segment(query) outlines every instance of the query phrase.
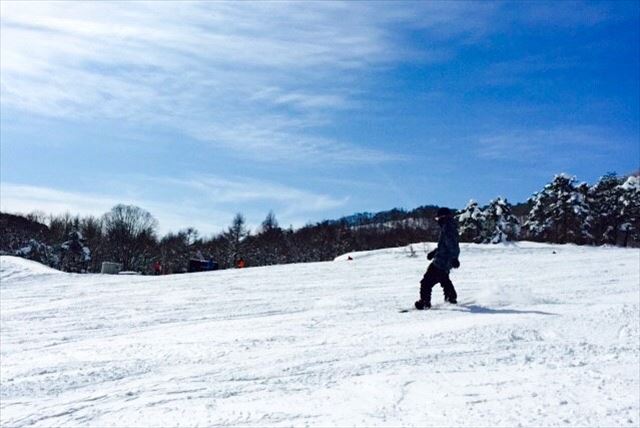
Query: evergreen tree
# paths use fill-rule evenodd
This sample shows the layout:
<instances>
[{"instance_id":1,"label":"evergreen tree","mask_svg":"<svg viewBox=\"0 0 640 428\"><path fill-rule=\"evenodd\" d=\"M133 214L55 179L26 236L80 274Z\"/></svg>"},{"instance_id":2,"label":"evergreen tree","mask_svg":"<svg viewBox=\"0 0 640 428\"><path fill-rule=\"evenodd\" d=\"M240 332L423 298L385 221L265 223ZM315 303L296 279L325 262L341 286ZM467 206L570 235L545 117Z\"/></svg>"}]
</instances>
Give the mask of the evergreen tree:
<instances>
[{"instance_id":1,"label":"evergreen tree","mask_svg":"<svg viewBox=\"0 0 640 428\"><path fill-rule=\"evenodd\" d=\"M581 244L590 239L588 229L590 218L589 207L587 201L588 186L584 184L576 186L576 178L564 174L560 174L555 176L553 181L545 186L543 190L534 194L529 201L534 205L525 224L530 237L544 241L549 241L557 243L563 243L572 242Z\"/></svg>"},{"instance_id":2,"label":"evergreen tree","mask_svg":"<svg viewBox=\"0 0 640 428\"><path fill-rule=\"evenodd\" d=\"M484 211L484 220L482 234L482 242L495 244L505 242L517 240L520 233L520 225L518 220L512 213L512 205L505 199L498 197L497 199L490 201L489 205Z\"/></svg>"},{"instance_id":3,"label":"evergreen tree","mask_svg":"<svg viewBox=\"0 0 640 428\"><path fill-rule=\"evenodd\" d=\"M242 242L249 234L246 226L246 222L244 217L241 213L237 213L233 220L231 225L224 235L227 242L228 253L226 258L234 263L236 258L241 257L243 248Z\"/></svg>"},{"instance_id":4,"label":"evergreen tree","mask_svg":"<svg viewBox=\"0 0 640 428\"><path fill-rule=\"evenodd\" d=\"M623 193L620 197L619 201L621 204L621 217L624 219L620 229L624 232L623 243L625 247L629 244L629 238L632 238L636 244L640 243L640 176L629 176L622 185L619 186Z\"/></svg>"},{"instance_id":5,"label":"evergreen tree","mask_svg":"<svg viewBox=\"0 0 640 428\"><path fill-rule=\"evenodd\" d=\"M617 244L619 231L623 220L622 211L623 207L621 198L624 192L621 186L622 180L613 173L609 173L604 176L593 186L589 190L589 203L593 219L590 230L596 244L603 244L607 243L613 245Z\"/></svg>"},{"instance_id":6,"label":"evergreen tree","mask_svg":"<svg viewBox=\"0 0 640 428\"><path fill-rule=\"evenodd\" d=\"M91 259L91 250L85 245L83 236L79 230L75 229L69 233L68 240L62 243L58 248L59 256L59 265L60 269L69 272L78 272L76 273L86 272L89 263ZM79 227L78 221L73 223L75 228Z\"/></svg>"},{"instance_id":7,"label":"evergreen tree","mask_svg":"<svg viewBox=\"0 0 640 428\"><path fill-rule=\"evenodd\" d=\"M289 260L289 244L285 233L279 226L274 213L270 211L262 224L261 231L257 236L248 238L246 248L251 252L247 255L254 263L262 265L271 265L285 263Z\"/></svg>"},{"instance_id":8,"label":"evergreen tree","mask_svg":"<svg viewBox=\"0 0 640 428\"><path fill-rule=\"evenodd\" d=\"M262 223L262 229L263 233L265 233L279 228L275 215L273 211L270 211L265 219Z\"/></svg>"},{"instance_id":9,"label":"evergreen tree","mask_svg":"<svg viewBox=\"0 0 640 428\"><path fill-rule=\"evenodd\" d=\"M529 239L540 241L548 241L552 240L553 224L549 214L549 207L551 200L551 195L545 190L534 193L528 201L532 206L524 225L525 230Z\"/></svg>"},{"instance_id":10,"label":"evergreen tree","mask_svg":"<svg viewBox=\"0 0 640 428\"><path fill-rule=\"evenodd\" d=\"M576 186L576 192L574 196L570 201L572 203L571 207L572 211L569 233L571 238L571 241L581 245L586 244L593 244L594 238L591 232L593 225L594 218L589 201L589 194L590 188L588 184L584 182Z\"/></svg>"},{"instance_id":11,"label":"evergreen tree","mask_svg":"<svg viewBox=\"0 0 640 428\"><path fill-rule=\"evenodd\" d=\"M462 242L469 242L480 243L482 240L482 236L483 224L485 220L485 215L483 211L475 200L470 200L466 207L456 216L459 224L459 231Z\"/></svg>"},{"instance_id":12,"label":"evergreen tree","mask_svg":"<svg viewBox=\"0 0 640 428\"><path fill-rule=\"evenodd\" d=\"M30 239L27 243L23 245L13 253L17 256L36 261L43 264L56 268L59 268L59 256L51 246L35 239Z\"/></svg>"}]
</instances>

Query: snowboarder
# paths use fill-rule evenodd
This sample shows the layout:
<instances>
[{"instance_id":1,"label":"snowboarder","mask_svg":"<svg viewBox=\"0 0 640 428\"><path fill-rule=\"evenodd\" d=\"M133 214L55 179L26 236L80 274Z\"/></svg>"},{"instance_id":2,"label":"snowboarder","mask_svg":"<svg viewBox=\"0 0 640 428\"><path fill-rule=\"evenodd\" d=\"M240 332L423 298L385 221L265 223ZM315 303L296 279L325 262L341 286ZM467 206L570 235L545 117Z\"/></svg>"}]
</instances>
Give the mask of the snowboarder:
<instances>
[{"instance_id":1,"label":"snowboarder","mask_svg":"<svg viewBox=\"0 0 640 428\"><path fill-rule=\"evenodd\" d=\"M460 265L458 258L459 254L458 233L456 222L450 209L446 208L439 208L437 212L436 219L441 228L438 244L436 249L427 254L428 261L433 259L420 283L420 300L415 302L415 308L421 310L431 308L431 292L434 285L440 283L443 289L445 301L453 304L457 304L457 293L449 277L450 268L458 268Z\"/></svg>"}]
</instances>

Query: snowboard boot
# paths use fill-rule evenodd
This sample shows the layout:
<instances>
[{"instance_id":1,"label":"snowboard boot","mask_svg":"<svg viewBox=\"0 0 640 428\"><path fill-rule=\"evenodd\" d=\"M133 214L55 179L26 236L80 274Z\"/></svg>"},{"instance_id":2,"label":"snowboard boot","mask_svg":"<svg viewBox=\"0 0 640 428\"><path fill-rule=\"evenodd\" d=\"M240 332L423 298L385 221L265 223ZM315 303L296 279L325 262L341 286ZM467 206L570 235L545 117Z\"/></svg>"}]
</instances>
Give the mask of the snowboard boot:
<instances>
[{"instance_id":1,"label":"snowboard boot","mask_svg":"<svg viewBox=\"0 0 640 428\"><path fill-rule=\"evenodd\" d=\"M445 302L452 304L457 304L457 299L454 297L452 297L446 296L444 299Z\"/></svg>"},{"instance_id":2,"label":"snowboard boot","mask_svg":"<svg viewBox=\"0 0 640 428\"><path fill-rule=\"evenodd\" d=\"M431 304L429 302L425 302L421 300L419 300L415 302L415 308L419 310L429 309L431 308Z\"/></svg>"}]
</instances>

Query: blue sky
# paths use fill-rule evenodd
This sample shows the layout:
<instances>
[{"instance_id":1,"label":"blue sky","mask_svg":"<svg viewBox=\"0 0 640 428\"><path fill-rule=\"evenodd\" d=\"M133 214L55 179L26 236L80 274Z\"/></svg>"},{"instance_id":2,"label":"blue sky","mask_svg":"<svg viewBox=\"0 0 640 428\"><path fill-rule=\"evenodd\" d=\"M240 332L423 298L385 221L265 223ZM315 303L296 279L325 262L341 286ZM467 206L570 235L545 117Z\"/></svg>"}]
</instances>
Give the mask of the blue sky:
<instances>
[{"instance_id":1,"label":"blue sky","mask_svg":"<svg viewBox=\"0 0 640 428\"><path fill-rule=\"evenodd\" d=\"M565 172L591 183L610 170L624 175L640 169L640 3L636 1L588 2L310 2L1 2L0 67L1 94L0 203L2 211L27 213L33 210L101 215L117 203L138 204L158 218L162 233L194 225L204 235L222 231L240 211L255 230L271 209L285 228L359 212L433 204L461 208L472 198L483 204L500 195L515 203L525 200L558 173Z\"/></svg>"}]
</instances>

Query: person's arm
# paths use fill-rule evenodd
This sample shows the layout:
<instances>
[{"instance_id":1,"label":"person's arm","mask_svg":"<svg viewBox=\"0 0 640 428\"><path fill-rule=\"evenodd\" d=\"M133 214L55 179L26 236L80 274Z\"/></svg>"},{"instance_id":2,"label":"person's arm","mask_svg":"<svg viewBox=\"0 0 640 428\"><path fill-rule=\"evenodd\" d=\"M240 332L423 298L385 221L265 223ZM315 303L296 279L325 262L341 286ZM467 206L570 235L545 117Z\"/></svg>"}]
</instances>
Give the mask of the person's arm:
<instances>
[{"instance_id":1,"label":"person's arm","mask_svg":"<svg viewBox=\"0 0 640 428\"><path fill-rule=\"evenodd\" d=\"M451 256L452 260L458 260L460 252L458 240L457 232L456 228L452 226L448 226L444 234L444 242L443 242L447 249L447 253Z\"/></svg>"}]
</instances>

